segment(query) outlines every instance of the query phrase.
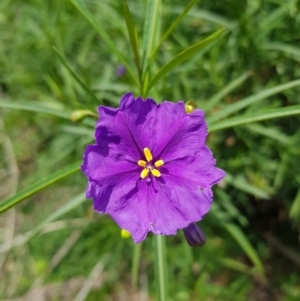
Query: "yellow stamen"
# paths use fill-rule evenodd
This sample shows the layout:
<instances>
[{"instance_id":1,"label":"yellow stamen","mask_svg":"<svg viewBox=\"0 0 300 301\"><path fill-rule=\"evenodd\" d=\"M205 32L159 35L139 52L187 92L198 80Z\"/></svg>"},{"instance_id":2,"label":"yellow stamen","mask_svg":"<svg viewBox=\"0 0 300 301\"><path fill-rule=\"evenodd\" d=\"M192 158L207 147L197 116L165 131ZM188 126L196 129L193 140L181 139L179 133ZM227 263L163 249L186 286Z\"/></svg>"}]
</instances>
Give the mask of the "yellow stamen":
<instances>
[{"instance_id":1,"label":"yellow stamen","mask_svg":"<svg viewBox=\"0 0 300 301\"><path fill-rule=\"evenodd\" d=\"M163 166L164 165L164 161L163 160L160 160L156 161L154 165L157 167Z\"/></svg>"},{"instance_id":2,"label":"yellow stamen","mask_svg":"<svg viewBox=\"0 0 300 301\"><path fill-rule=\"evenodd\" d=\"M131 234L130 232L124 229L121 229L121 234L122 238L126 239L129 238L130 238Z\"/></svg>"},{"instance_id":3,"label":"yellow stamen","mask_svg":"<svg viewBox=\"0 0 300 301\"><path fill-rule=\"evenodd\" d=\"M146 161L142 160L138 160L138 165L141 167L146 167L147 163Z\"/></svg>"},{"instance_id":4,"label":"yellow stamen","mask_svg":"<svg viewBox=\"0 0 300 301\"><path fill-rule=\"evenodd\" d=\"M160 177L161 175L160 171L156 169L152 169L151 171L152 175L156 177Z\"/></svg>"},{"instance_id":5,"label":"yellow stamen","mask_svg":"<svg viewBox=\"0 0 300 301\"><path fill-rule=\"evenodd\" d=\"M148 162L152 160L153 158L152 154L149 148L144 148L144 154L147 161Z\"/></svg>"},{"instance_id":6,"label":"yellow stamen","mask_svg":"<svg viewBox=\"0 0 300 301\"><path fill-rule=\"evenodd\" d=\"M150 171L146 168L144 168L141 173L140 176L142 179L146 178L148 176L149 172Z\"/></svg>"}]
</instances>

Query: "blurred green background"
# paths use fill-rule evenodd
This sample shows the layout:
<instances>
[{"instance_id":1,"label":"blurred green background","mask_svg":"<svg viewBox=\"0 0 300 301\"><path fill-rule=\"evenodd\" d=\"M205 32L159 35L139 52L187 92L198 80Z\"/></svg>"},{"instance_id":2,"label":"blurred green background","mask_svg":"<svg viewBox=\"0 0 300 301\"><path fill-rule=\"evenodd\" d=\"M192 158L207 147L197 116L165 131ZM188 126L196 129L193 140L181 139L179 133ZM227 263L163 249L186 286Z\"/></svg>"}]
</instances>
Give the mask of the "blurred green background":
<instances>
[{"instance_id":1,"label":"blurred green background","mask_svg":"<svg viewBox=\"0 0 300 301\"><path fill-rule=\"evenodd\" d=\"M300 120L297 115L286 118L259 122L212 132L207 139L219 166L227 172L225 180L214 189L215 196L212 210L200 224L207 236L207 242L203 248L192 249L188 246L181 231L174 237L167 237L167 254L169 277L170 300L251 300L260 301L279 300L300 301L300 254L299 250L300 210ZM139 92L133 84L127 72L121 76L116 73L121 63L74 5L69 0L0 0L0 200L5 199L36 181L81 159L86 144L92 143L94 118L75 123L68 118L71 112L78 109L94 110L101 104L117 106L121 95L131 90L137 97ZM109 217L93 214L91 201L85 201L82 195L86 185L85 177L78 173L45 190L0 216L0 300L106 300L156 300L151 237L147 239L142 246L137 289L131 285L131 269L135 247L131 239L123 239L117 226ZM153 67L156 70L181 51L222 27L226 27L226 31L218 40L164 77L148 95L159 102L163 100L194 100L198 107L204 109L211 125L219 113L251 96L253 101L228 115L239 116L300 104L300 66L300 2L296 0L201 0L189 13L163 44ZM123 13L123 0L90 0L85 2L95 21L102 25L135 73L134 63ZM161 35L165 32L187 4L183 1L163 0L160 15ZM146 1L130 0L129 6L137 25L138 33L142 36ZM66 62L98 99L98 103L81 87L66 66ZM62 113L66 118L48 114L52 110ZM54 46L65 59L65 66L53 48ZM279 89L267 97L262 93ZM39 104L47 114L32 112L41 111ZM278 88L292 82L288 87Z\"/></svg>"}]
</instances>

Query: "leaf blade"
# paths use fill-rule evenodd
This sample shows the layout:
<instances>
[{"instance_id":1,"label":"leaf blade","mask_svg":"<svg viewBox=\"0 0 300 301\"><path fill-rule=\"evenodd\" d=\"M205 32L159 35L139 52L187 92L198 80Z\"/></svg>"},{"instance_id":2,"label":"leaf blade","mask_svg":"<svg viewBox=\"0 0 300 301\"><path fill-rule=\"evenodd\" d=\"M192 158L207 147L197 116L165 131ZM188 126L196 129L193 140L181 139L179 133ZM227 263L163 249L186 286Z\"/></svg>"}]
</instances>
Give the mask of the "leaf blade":
<instances>
[{"instance_id":1,"label":"leaf blade","mask_svg":"<svg viewBox=\"0 0 300 301\"><path fill-rule=\"evenodd\" d=\"M230 118L219 122L210 126L209 127L209 132L213 132L214 131L228 128L242 125L255 122L262 121L270 119L278 118L282 118L300 114L300 105L293 105L295 106L291 106L284 108L274 109L259 113L250 115L246 115Z\"/></svg>"},{"instance_id":2,"label":"leaf blade","mask_svg":"<svg viewBox=\"0 0 300 301\"><path fill-rule=\"evenodd\" d=\"M150 90L157 82L159 80L169 72L177 66L196 54L198 52L210 44L214 41L222 34L225 29L225 28L222 29L214 33L205 39L187 48L183 51L174 57L174 58L161 68L151 80L149 84L147 92L151 91Z\"/></svg>"},{"instance_id":3,"label":"leaf blade","mask_svg":"<svg viewBox=\"0 0 300 301\"><path fill-rule=\"evenodd\" d=\"M124 14L127 27L127 29L131 46L134 55L134 59L140 78L141 76L140 58L139 49L139 40L137 30L131 13L129 9L127 1L124 1Z\"/></svg>"},{"instance_id":4,"label":"leaf blade","mask_svg":"<svg viewBox=\"0 0 300 301\"><path fill-rule=\"evenodd\" d=\"M40 191L65 178L79 171L81 162L78 162L61 170L44 179L38 181L34 184L32 185L28 188L21 191L15 195L8 199L0 203L0 213L2 213L26 199L32 196Z\"/></svg>"},{"instance_id":5,"label":"leaf blade","mask_svg":"<svg viewBox=\"0 0 300 301\"><path fill-rule=\"evenodd\" d=\"M202 109L205 111L207 111L211 109L225 96L229 93L236 88L246 80L252 75L251 71L248 71L244 73L237 78L232 81L228 84L222 89L214 95L205 103L203 105Z\"/></svg>"},{"instance_id":6,"label":"leaf blade","mask_svg":"<svg viewBox=\"0 0 300 301\"><path fill-rule=\"evenodd\" d=\"M254 103L285 90L295 87L299 86L300 84L300 79L298 79L278 86L267 89L264 90L258 93L245 98L231 105L229 105L224 109L218 113L214 114L215 115L207 117L207 122L211 123L219 120L229 115L249 106Z\"/></svg>"},{"instance_id":7,"label":"leaf blade","mask_svg":"<svg viewBox=\"0 0 300 301\"><path fill-rule=\"evenodd\" d=\"M145 70L146 64L147 64L154 47L158 31L159 14L160 8L161 0L148 0L147 2L145 20L144 27L143 42L142 49L143 47L144 56L143 61L144 59L144 68L143 73Z\"/></svg>"},{"instance_id":8,"label":"leaf blade","mask_svg":"<svg viewBox=\"0 0 300 301\"><path fill-rule=\"evenodd\" d=\"M137 80L125 58L124 58L122 54L117 48L114 44L114 43L104 29L99 23L96 23L93 17L89 11L87 9L84 4L81 0L70 0L71 2L85 18L92 26L98 33L102 38L113 53L117 56L120 61L125 67L128 72L128 73L134 82L137 86L139 85Z\"/></svg>"},{"instance_id":9,"label":"leaf blade","mask_svg":"<svg viewBox=\"0 0 300 301\"><path fill-rule=\"evenodd\" d=\"M240 246L248 256L249 257L256 268L257 272L263 277L265 276L265 273L263 265L261 260L260 259L258 254L250 242L242 231L236 225L229 223L225 223L223 224L225 228L230 234L238 243Z\"/></svg>"},{"instance_id":10,"label":"leaf blade","mask_svg":"<svg viewBox=\"0 0 300 301\"><path fill-rule=\"evenodd\" d=\"M184 17L185 17L192 7L196 5L199 0L191 0L182 12L171 25L165 33L156 47L155 51L153 53L150 58L149 64L151 63L156 56L162 44L167 38L174 30L178 25Z\"/></svg>"},{"instance_id":11,"label":"leaf blade","mask_svg":"<svg viewBox=\"0 0 300 301\"><path fill-rule=\"evenodd\" d=\"M0 102L0 107L4 108L5 109L12 109L29 111L34 112L47 114L66 119L70 120L71 112L53 109L48 107L49 106L41 105L39 102L35 101L30 101L32 102L26 101L16 101L1 99Z\"/></svg>"},{"instance_id":12,"label":"leaf blade","mask_svg":"<svg viewBox=\"0 0 300 301\"><path fill-rule=\"evenodd\" d=\"M99 104L100 102L93 92L92 92L80 78L79 76L70 66L63 55L59 52L57 48L53 47L54 50L58 56L63 65L64 65L71 75L75 80L88 95L90 95L90 96L96 104Z\"/></svg>"}]
</instances>

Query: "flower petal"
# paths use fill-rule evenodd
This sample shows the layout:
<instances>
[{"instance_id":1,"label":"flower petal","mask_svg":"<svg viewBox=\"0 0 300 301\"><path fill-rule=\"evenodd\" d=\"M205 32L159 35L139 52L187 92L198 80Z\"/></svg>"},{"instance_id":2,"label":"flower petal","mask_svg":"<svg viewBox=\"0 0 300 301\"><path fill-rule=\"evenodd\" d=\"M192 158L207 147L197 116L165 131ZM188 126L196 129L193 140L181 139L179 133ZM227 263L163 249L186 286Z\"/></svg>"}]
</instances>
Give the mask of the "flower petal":
<instances>
[{"instance_id":1,"label":"flower petal","mask_svg":"<svg viewBox=\"0 0 300 301\"><path fill-rule=\"evenodd\" d=\"M163 177L164 185L161 185L161 189L163 189L168 196L171 201L173 206L183 215L186 220L192 222L196 222L202 219L204 215L208 212L211 206L212 201L213 193L210 186L203 189L194 184L195 182L180 178L170 175L166 175Z\"/></svg>"},{"instance_id":2,"label":"flower petal","mask_svg":"<svg viewBox=\"0 0 300 301\"><path fill-rule=\"evenodd\" d=\"M155 142L154 136L155 128L153 125L156 119L156 111L157 105L154 100L149 98L144 101L141 97L134 99L131 94L125 94L121 99L120 107L120 111L123 113L123 117L126 124L132 135L136 141L140 149L149 148L152 153Z\"/></svg>"},{"instance_id":3,"label":"flower petal","mask_svg":"<svg viewBox=\"0 0 300 301\"><path fill-rule=\"evenodd\" d=\"M114 109L109 107L101 106L98 109L99 119L96 125L96 129L95 136L96 141L99 146L99 152L104 156L108 156L112 154L126 160L135 162L141 158L142 154L141 149L138 144L136 140L135 135L131 132L126 123L126 119L124 117L124 113L119 109ZM134 100L133 96L130 94L126 94L126 98Z\"/></svg>"},{"instance_id":4,"label":"flower petal","mask_svg":"<svg viewBox=\"0 0 300 301\"><path fill-rule=\"evenodd\" d=\"M94 208L96 212L103 213L111 214L111 208L117 208L123 212L122 208L126 203L122 202L127 198L131 191L135 189L137 179L135 174L123 174L119 175L110 176L109 181L105 181L100 184L91 180L87 190L87 196L92 194L93 198ZM125 227L121 227L123 228L128 229Z\"/></svg>"},{"instance_id":5,"label":"flower petal","mask_svg":"<svg viewBox=\"0 0 300 301\"><path fill-rule=\"evenodd\" d=\"M146 147L150 149L154 157L154 160L162 159L166 161L183 157L194 153L204 146L207 134L207 126L204 119L204 112L200 110L195 110L190 114L186 114L185 109L184 102L180 101L176 103L165 101L158 105L153 100L149 98L144 101L140 98L134 99L131 94L125 94L121 100L120 110L124 113L124 119L130 131L135 138L141 150Z\"/></svg>"},{"instance_id":6,"label":"flower petal","mask_svg":"<svg viewBox=\"0 0 300 301\"><path fill-rule=\"evenodd\" d=\"M150 183L144 180L138 181L136 187L128 193L118 202L110 202L107 207L107 211L121 227L127 230L131 233L135 243L142 241L150 231L156 234L167 235L175 235L178 229L187 227L191 222L190 217L185 214L183 210L179 210L174 204L175 202L170 197L170 193L163 182L154 180L156 179L154 177ZM195 220L194 218L193 221L201 219L198 214Z\"/></svg>"},{"instance_id":7,"label":"flower petal","mask_svg":"<svg viewBox=\"0 0 300 301\"><path fill-rule=\"evenodd\" d=\"M139 180L137 181L131 181L130 188L126 193L120 194L120 191L114 190L112 195L117 197L111 198L111 202L108 204L106 212L110 214L117 224L123 229L125 229L130 232L135 243L138 243L145 239L147 235L149 230L148 217L148 210L146 182L145 180ZM126 180L124 179L124 183L128 183L128 179ZM119 180L123 181L123 179Z\"/></svg>"},{"instance_id":8,"label":"flower petal","mask_svg":"<svg viewBox=\"0 0 300 301\"><path fill-rule=\"evenodd\" d=\"M185 157L167 162L160 170L164 178L164 174L171 175L176 178L186 180L190 182L193 182L195 186L199 186L203 189L213 185L220 181L225 176L225 172L220 169L215 167L217 161L213 158L213 154L207 146L204 146L195 153Z\"/></svg>"},{"instance_id":9,"label":"flower petal","mask_svg":"<svg viewBox=\"0 0 300 301\"><path fill-rule=\"evenodd\" d=\"M119 183L112 184L104 190L99 187L94 187L92 194L97 196L94 202L96 211L110 214L120 227L127 230L131 233L136 244L145 239L149 230L155 234L166 235L175 235L178 229L186 228L192 222L199 221L208 211L211 205L212 199L212 192L209 186L202 191L184 181L179 181L175 178L169 178L167 184L162 181L153 180L150 184L142 179L135 182L135 178L127 175L126 179L124 176L115 179ZM178 185L180 186L168 186L173 184Z\"/></svg>"},{"instance_id":10,"label":"flower petal","mask_svg":"<svg viewBox=\"0 0 300 301\"><path fill-rule=\"evenodd\" d=\"M83 164L81 168L84 173L88 178L89 182L86 192L86 198L93 198L95 210L102 213L106 213L106 208L111 198L113 191L116 198L119 198L121 194L127 193L130 189L130 183L134 186L135 181L139 178L139 167L127 161L121 160L116 157L115 161L113 156L103 157L101 153L99 153L99 146L95 145L89 145L86 149Z\"/></svg>"},{"instance_id":11,"label":"flower petal","mask_svg":"<svg viewBox=\"0 0 300 301\"><path fill-rule=\"evenodd\" d=\"M207 132L207 127L206 123L204 119L204 112L201 110L194 110L191 114L187 114L181 118L176 120L173 120L173 124L168 127L165 126L166 129L163 136L161 132L160 136L165 138L160 140L162 141L157 142L157 146L155 152L159 158L164 160L166 162L176 159L178 159L195 154L204 146L206 140Z\"/></svg>"}]
</instances>

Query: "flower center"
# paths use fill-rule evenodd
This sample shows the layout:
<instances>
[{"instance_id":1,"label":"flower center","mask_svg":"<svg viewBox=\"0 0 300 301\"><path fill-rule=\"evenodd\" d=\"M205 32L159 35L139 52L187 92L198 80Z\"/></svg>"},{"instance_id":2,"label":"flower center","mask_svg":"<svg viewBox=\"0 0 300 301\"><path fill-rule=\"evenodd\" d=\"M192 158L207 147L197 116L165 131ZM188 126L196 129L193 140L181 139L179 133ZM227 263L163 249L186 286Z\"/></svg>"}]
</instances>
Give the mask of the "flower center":
<instances>
[{"instance_id":1,"label":"flower center","mask_svg":"<svg viewBox=\"0 0 300 301\"><path fill-rule=\"evenodd\" d=\"M150 171L152 175L156 177L160 177L161 175L160 171L156 168L163 166L164 165L164 161L162 160L157 160L154 164L154 166L152 163L153 157L151 152L149 148L144 148L144 153L146 160L138 160L137 164L141 167L143 167L143 169L141 172L140 177L143 179L145 179L149 174Z\"/></svg>"}]
</instances>

